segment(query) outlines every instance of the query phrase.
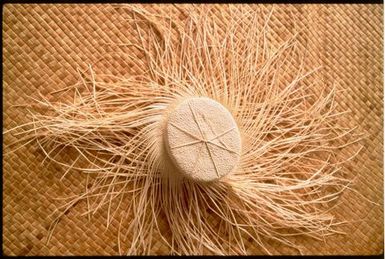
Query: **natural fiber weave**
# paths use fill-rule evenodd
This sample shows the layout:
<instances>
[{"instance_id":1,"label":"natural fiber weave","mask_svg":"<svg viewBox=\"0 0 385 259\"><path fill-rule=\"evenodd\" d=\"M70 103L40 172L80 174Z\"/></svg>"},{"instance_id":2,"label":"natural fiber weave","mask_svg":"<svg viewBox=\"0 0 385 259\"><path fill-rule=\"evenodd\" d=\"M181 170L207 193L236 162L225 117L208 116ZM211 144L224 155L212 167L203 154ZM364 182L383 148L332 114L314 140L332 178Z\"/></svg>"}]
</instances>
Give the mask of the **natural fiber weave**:
<instances>
[{"instance_id":1,"label":"natural fiber weave","mask_svg":"<svg viewBox=\"0 0 385 259\"><path fill-rule=\"evenodd\" d=\"M339 93L337 101L341 108L353 111L341 123L359 127L359 131L369 135L361 143L364 147L360 154L347 166L350 173L347 177L357 176L353 187L365 197L382 205L377 207L348 189L337 202L341 203L333 212L339 220L351 221L340 229L348 234L329 237L324 242L298 236L294 241L301 246L305 254L378 254L383 252L383 46L383 5L306 5L276 5L270 22L271 44L276 47L299 29L303 29L299 39L302 47L308 51L307 66L323 65L323 69L319 73L319 79L330 85L334 83L344 91ZM125 46L113 47L108 43L124 43L137 36L127 21L125 11L109 5L5 5L3 25L3 61L4 129L9 129L26 122L26 109L14 106L25 104L28 96L39 98L37 91L45 95L53 91L62 89L78 81L77 66L84 70L90 63L96 73L110 73L121 77L135 72L136 64L131 64L119 54L127 50ZM49 244L45 244L52 211L63 201L52 199L79 193L87 178L71 172L62 182L58 181L64 172L59 166L42 164L45 155L35 145L28 145L3 158L3 252L8 255L106 255L118 253L117 238L119 222L112 222L109 228L105 229L107 212L96 212L89 222L87 217L80 215L86 205L82 202L76 205L59 223ZM148 9L156 13L173 15L175 23L184 19L183 11L201 7L192 5L146 5ZM227 25L225 7L221 5L207 5L216 15L212 18L223 27ZM266 11L271 9L271 5L232 6L235 13L237 8ZM277 244L274 254L291 254L297 252ZM160 240L152 250L153 254L164 254L167 250ZM246 243L250 254L262 253L252 241ZM5 135L4 146L13 141L14 136ZM50 98L72 98L58 94ZM70 159L66 156L61 155L60 160ZM161 226L167 234L167 225Z\"/></svg>"}]
</instances>

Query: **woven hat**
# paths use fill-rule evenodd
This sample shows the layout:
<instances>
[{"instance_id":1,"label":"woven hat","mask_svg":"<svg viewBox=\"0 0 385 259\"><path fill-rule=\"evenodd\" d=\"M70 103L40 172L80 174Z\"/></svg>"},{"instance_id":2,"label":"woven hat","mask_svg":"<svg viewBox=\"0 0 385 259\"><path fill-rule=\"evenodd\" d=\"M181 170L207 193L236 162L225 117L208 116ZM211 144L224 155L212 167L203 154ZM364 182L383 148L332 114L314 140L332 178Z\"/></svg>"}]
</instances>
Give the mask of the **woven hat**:
<instances>
[{"instance_id":1,"label":"woven hat","mask_svg":"<svg viewBox=\"0 0 385 259\"><path fill-rule=\"evenodd\" d=\"M375 206L364 198L379 202L383 197L382 166L382 129L382 91L383 79L382 68L383 58L382 53L382 5L277 5L271 19L271 44L279 45L301 26L306 28L299 40L309 53L309 63L317 63L323 66L320 79L330 83L337 83L345 91L338 95L338 103L343 109L352 111L341 124L352 126L359 125L360 130L369 134L363 141L364 148L349 166L352 175L357 175L354 187L363 197L348 191L340 198L338 207L333 213L340 219L352 222L343 227L347 235L330 237L325 242L301 237L297 238L305 254L377 254L383 252L383 210L381 206ZM3 31L4 53L4 130L27 122L25 117L26 111L17 107L27 101L29 95L38 98L37 90L44 94L63 89L77 81L77 67L86 68L91 62L96 73L109 73L123 77L136 73L137 64L131 64L118 53L125 52L125 45L114 49L110 43L122 42L137 37L126 20L125 11L108 5L7 5L4 9ZM45 244L51 213L60 202L52 198L78 194L85 185L88 179L72 173L59 182L64 170L55 164L41 165L44 155L34 146L25 146L4 158L3 220L4 224L3 251L10 255L117 254L119 249L116 240L119 222L113 220L105 232L105 220L107 212L100 211L89 220L80 214L87 207L87 203L80 203L66 214L58 225L49 244ZM154 13L170 14L178 21L184 19L184 13L197 7L191 5L144 5L146 9ZM214 14L213 20L226 27L227 18L226 9L220 5L210 5ZM272 6L250 5L234 7L248 11L257 10L266 12ZM153 254L167 254L167 249L159 239L151 250ZM245 240L246 247L251 254L263 253L254 243ZM290 254L296 251L272 245L275 254ZM5 146L16 139L7 134L4 140ZM160 226L165 232L169 231L165 224ZM70 161L71 154L61 157ZM61 98L72 98L64 93ZM142 59L139 52L133 54Z\"/></svg>"}]
</instances>

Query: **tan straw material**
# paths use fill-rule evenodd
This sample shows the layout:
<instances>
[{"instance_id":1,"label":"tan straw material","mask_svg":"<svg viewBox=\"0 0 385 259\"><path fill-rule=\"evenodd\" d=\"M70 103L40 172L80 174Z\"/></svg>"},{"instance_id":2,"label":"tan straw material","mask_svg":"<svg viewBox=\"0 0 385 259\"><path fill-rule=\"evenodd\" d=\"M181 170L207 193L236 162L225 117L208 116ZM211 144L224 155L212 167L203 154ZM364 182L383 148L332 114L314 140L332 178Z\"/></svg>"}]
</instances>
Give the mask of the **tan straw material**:
<instances>
[{"instance_id":1,"label":"tan straw material","mask_svg":"<svg viewBox=\"0 0 385 259\"><path fill-rule=\"evenodd\" d=\"M300 47L307 50L307 67L322 66L317 76L328 85L337 85L342 91L337 94L337 102L342 110L351 110L340 123L353 127L358 125L359 131L368 135L362 142L363 148L357 157L347 164L349 177L355 176L354 192L347 190L338 201L339 205L332 212L340 221L349 221L340 227L347 235L333 235L322 241L300 237L293 238L305 254L330 255L383 254L383 5L304 5L274 5L274 11L270 20L270 44L277 47L300 29ZM123 9L117 9L110 5L15 5L9 4L4 6L3 29L3 99L4 131L27 122L27 110L22 106L33 97L39 100L38 90L44 96L53 91L59 91L54 95L46 98L74 98L66 93L65 88L78 82L78 68L85 71L90 63L96 74L112 74L122 77L135 74L139 70L140 62L131 63L121 54L129 52L140 61L144 57L123 44L137 37ZM44 155L36 145L27 145L3 158L3 250L6 255L105 255L118 254L118 221L113 219L107 231L106 224L107 211L100 210L89 218L80 214L88 207L86 202L80 202L67 212L57 225L50 242L46 244L53 211L66 201L57 198L78 194L87 185L88 177L71 172L60 182L65 170L58 165L42 163ZM176 24L184 19L189 10L200 7L196 5L143 5L149 11L163 15L171 15ZM228 26L228 14L224 5L208 5L215 15L213 19L221 26ZM241 5L232 7L236 15L237 8L252 11L269 12L273 5ZM157 241L151 250L152 254L165 254L168 250L159 238L153 237ZM273 243L273 254L297 254L295 250ZM254 242L245 240L246 248L251 255L264 253ZM4 146L16 140L14 136L5 134ZM71 161L71 154L61 154L60 160ZM169 231L166 224L161 224L160 228L166 236ZM367 199L381 204L376 206Z\"/></svg>"},{"instance_id":2,"label":"tan straw material","mask_svg":"<svg viewBox=\"0 0 385 259\"><path fill-rule=\"evenodd\" d=\"M232 172L237 165L239 161L241 149L241 137L236 122L228 110L216 101L203 97L198 98L188 98L182 102L172 111L167 120L167 126L165 131L168 154L181 173L188 177L198 181L211 181L216 180Z\"/></svg>"}]
</instances>

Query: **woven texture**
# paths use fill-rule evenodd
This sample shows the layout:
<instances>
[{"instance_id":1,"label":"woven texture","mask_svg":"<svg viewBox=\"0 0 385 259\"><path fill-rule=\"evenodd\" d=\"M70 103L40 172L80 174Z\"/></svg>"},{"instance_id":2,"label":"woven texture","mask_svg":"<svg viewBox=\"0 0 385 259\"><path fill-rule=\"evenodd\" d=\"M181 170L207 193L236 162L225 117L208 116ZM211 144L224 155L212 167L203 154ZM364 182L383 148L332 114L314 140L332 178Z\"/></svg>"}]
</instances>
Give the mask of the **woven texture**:
<instances>
[{"instance_id":1,"label":"woven texture","mask_svg":"<svg viewBox=\"0 0 385 259\"><path fill-rule=\"evenodd\" d=\"M338 97L340 108L353 111L346 115L346 123L359 127L359 131L369 135L362 142L363 150L348 166L351 176L357 175L354 188L367 198L382 205L374 205L348 189L337 202L341 203L333 212L338 219L351 222L340 227L347 235L334 235L323 241L299 237L295 239L305 254L328 255L383 254L383 12L383 5L275 5L270 24L272 45L280 44L299 27L304 30L299 39L301 44L307 49L311 65L323 65L319 77L327 84L335 83L343 90ZM77 68L85 69L91 63L96 73L109 73L119 76L135 73L135 65L118 56L119 49L113 49L108 43L123 43L137 36L122 13L108 5L15 5L9 4L4 6L3 31L3 69L4 130L27 122L25 115L28 111L18 106L26 103L28 96L38 98L38 91L45 95L52 91L59 90L77 82L78 78ZM112 222L107 231L105 226L107 212L103 211L94 214L90 221L80 213L85 204L79 203L62 218L57 227L50 243L46 245L47 231L52 219L50 215L61 201L54 198L77 194L84 188L85 177L70 173L63 181L59 180L65 170L56 165L42 163L45 155L34 145L28 145L4 157L3 170L3 252L8 255L109 255L118 253L117 238L119 222ZM193 5L147 5L148 10L158 13L174 15L176 22L183 17L181 11L197 7ZM160 241L153 248L152 254L167 254L167 248ZM237 6L247 10L272 9L270 5ZM296 252L277 245L274 254L291 254ZM226 26L226 13L212 18L221 26ZM261 253L253 242L245 242L250 253ZM5 135L4 146L13 141L16 137ZM214 10L223 11L225 7L220 5L209 5ZM167 233L167 226L161 226ZM59 159L67 159L64 154Z\"/></svg>"}]
</instances>

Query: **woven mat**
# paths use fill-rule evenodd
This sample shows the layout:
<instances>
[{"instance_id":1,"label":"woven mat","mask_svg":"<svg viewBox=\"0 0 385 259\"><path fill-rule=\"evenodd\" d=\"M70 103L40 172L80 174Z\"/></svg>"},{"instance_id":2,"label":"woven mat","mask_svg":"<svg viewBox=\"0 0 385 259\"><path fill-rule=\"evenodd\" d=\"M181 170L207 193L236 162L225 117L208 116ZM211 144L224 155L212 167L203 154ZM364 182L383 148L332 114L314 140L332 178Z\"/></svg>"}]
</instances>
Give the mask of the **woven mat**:
<instances>
[{"instance_id":1,"label":"woven mat","mask_svg":"<svg viewBox=\"0 0 385 259\"><path fill-rule=\"evenodd\" d=\"M320 75L327 84L336 83L345 90L338 99L340 107L353 111L345 118L353 125L358 125L360 131L369 135L362 143L364 147L361 153L349 166L351 175L358 175L354 188L368 199L378 202L382 206L375 206L352 191L346 191L339 200L340 204L333 212L339 220L351 221L340 228L348 234L333 236L324 241L318 241L308 238L297 238L295 242L302 246L304 254L383 254L383 5L306 5L275 5L270 24L273 45L283 41L298 26L305 29L299 40L309 52L312 62L324 66ZM91 63L96 73L112 73L120 77L135 72L135 66L118 57L103 58L110 49L108 42L122 43L136 36L123 15L108 5L15 5L9 4L4 6L3 32L3 69L4 130L26 122L25 109L13 106L24 104L29 96L38 98L37 89L44 95L78 82L76 67L85 68ZM84 186L85 179L76 174L70 175L62 181L58 181L65 170L56 165L42 163L44 156L35 145L28 145L3 158L3 252L8 255L106 255L118 253L117 239L118 222L112 222L107 231L105 226L106 212L97 212L90 221L79 213L82 203L76 205L59 223L50 243L46 246L47 230L51 221L51 214L60 202L54 198L79 193ZM173 13L176 19L184 19L179 15L181 9L197 8L193 5L170 6L166 5L147 5L148 10L164 14ZM153 254L167 254L167 248L160 241L152 249ZM269 5L242 5L237 8L270 10ZM296 252L277 246L273 254L290 254ZM261 253L254 243L245 241L250 253ZM225 16L212 17L220 24L226 26ZM5 146L15 138L7 134L4 139ZM226 10L222 5L210 5L215 10ZM65 154L59 159L66 159Z\"/></svg>"}]
</instances>

